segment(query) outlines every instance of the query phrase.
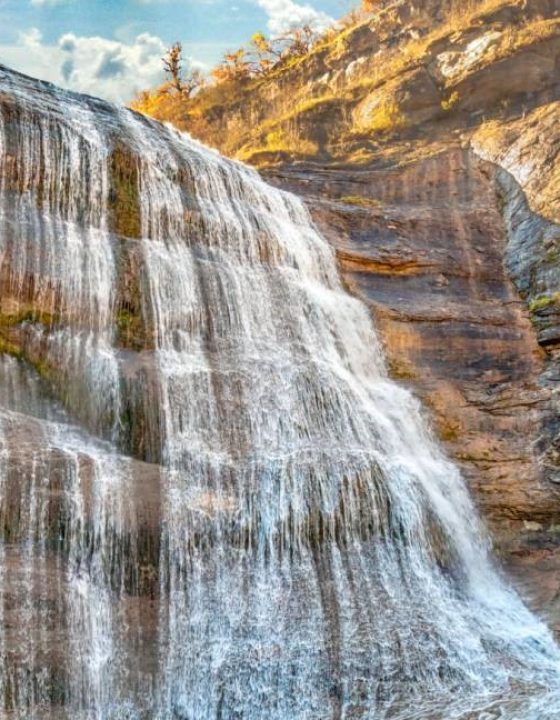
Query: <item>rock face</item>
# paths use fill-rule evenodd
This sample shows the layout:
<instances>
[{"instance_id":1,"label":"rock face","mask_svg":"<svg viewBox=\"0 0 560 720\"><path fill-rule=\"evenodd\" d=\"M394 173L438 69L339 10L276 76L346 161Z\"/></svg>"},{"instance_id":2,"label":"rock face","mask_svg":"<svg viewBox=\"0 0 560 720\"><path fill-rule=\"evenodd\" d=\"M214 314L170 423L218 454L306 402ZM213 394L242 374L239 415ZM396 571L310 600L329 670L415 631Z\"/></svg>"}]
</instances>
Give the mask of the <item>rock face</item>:
<instances>
[{"instance_id":1,"label":"rock face","mask_svg":"<svg viewBox=\"0 0 560 720\"><path fill-rule=\"evenodd\" d=\"M558 166L558 155L560 151L560 134L558 127L560 104L550 103L538 108L523 119L504 123L494 123L479 130L472 139L472 146L479 155L496 164L501 170L498 175L509 237L506 259L509 272L530 310L541 345L546 347L550 354L555 355L560 342L560 296L557 291L560 286L559 256L560 250L560 172Z\"/></svg>"},{"instance_id":2,"label":"rock face","mask_svg":"<svg viewBox=\"0 0 560 720\"><path fill-rule=\"evenodd\" d=\"M520 237L514 238L512 214L526 206L522 190L509 175L509 201L504 203L505 174L470 150L452 147L429 159L390 169L285 168L267 173L271 180L305 197L317 225L336 249L339 266L347 287L369 305L384 343L392 376L411 387L422 398L436 433L463 469L477 503L492 529L495 546L507 563L524 568L519 577L531 599L560 628L556 597L559 587L549 568L559 564L560 492L558 485L558 410L555 388L557 370L549 339L530 318L514 268L539 256L530 244L522 255L518 244L536 242L540 236L534 232L536 219L525 225ZM540 566L548 579L539 595Z\"/></svg>"}]
</instances>

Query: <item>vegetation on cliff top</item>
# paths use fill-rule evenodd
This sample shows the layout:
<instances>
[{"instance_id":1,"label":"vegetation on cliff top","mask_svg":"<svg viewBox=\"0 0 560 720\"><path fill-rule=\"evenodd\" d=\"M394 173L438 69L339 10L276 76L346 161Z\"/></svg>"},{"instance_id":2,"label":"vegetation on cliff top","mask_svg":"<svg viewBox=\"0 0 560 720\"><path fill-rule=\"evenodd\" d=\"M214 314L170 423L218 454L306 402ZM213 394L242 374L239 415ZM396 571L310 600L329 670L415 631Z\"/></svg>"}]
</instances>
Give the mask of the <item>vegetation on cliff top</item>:
<instances>
[{"instance_id":1,"label":"vegetation on cliff top","mask_svg":"<svg viewBox=\"0 0 560 720\"><path fill-rule=\"evenodd\" d=\"M500 114L512 100L502 83L496 83L490 108L478 106L467 79L475 73L482 73L485 67L529 50L533 45L560 38L560 20L540 11L541 0L527 6L522 0L450 0L446 2L372 1L362 2L362 7L319 35L309 27L297 28L284 37L270 38L257 32L246 46L227 54L207 79L191 69L181 75L174 67L178 45L173 47L165 60L170 80L157 89L144 91L132 104L133 109L171 123L227 154L259 165L300 158L367 160L379 151L379 144L397 136L406 139L409 129L435 120L448 129L453 117L462 119L454 126L469 126L471 116L483 121Z\"/></svg>"}]
</instances>

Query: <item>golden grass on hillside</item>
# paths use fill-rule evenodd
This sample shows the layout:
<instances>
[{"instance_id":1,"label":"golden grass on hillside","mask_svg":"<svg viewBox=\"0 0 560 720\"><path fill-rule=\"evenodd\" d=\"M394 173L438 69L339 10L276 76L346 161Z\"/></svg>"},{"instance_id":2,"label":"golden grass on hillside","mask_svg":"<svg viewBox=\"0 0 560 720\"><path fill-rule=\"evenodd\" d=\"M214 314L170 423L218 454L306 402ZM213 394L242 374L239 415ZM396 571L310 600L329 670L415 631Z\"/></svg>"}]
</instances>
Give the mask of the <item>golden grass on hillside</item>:
<instances>
[{"instance_id":1,"label":"golden grass on hillside","mask_svg":"<svg viewBox=\"0 0 560 720\"><path fill-rule=\"evenodd\" d=\"M475 19L495 11L512 4L512 0L473 0L459 0L453 4L446 17L446 25L447 29L456 32L461 31Z\"/></svg>"},{"instance_id":2,"label":"golden grass on hillside","mask_svg":"<svg viewBox=\"0 0 560 720\"><path fill-rule=\"evenodd\" d=\"M374 133L386 132L400 128L404 123L404 119L398 104L394 99L388 99L376 107L372 112L369 119L369 130Z\"/></svg>"},{"instance_id":3,"label":"golden grass on hillside","mask_svg":"<svg viewBox=\"0 0 560 720\"><path fill-rule=\"evenodd\" d=\"M444 23L422 38L409 41L406 45L397 48L365 76L359 78L345 89L347 96L358 90L366 90L371 91L402 75L430 62L431 58L430 49L440 41L455 34L459 28L464 32L470 27L478 27L481 19L490 12L512 4L512 0L488 0L482 2L474 0L467 3L465 7L451 12ZM538 19L519 27L510 27L505 30L493 54L485 54L481 59L481 65L506 57L530 45L560 35L560 19L555 18L546 20ZM442 108L449 111L456 103L459 97L453 92L442 101Z\"/></svg>"},{"instance_id":4,"label":"golden grass on hillside","mask_svg":"<svg viewBox=\"0 0 560 720\"><path fill-rule=\"evenodd\" d=\"M175 93L148 92L143 94L132 104L133 108L161 120L166 120L221 148L223 152L247 159L279 153L311 155L320 149L315 141L313 124L320 125L325 117L331 126L332 145L348 146L351 155L361 141L384 142L383 137L416 121L413 116L404 116L399 106L402 87L405 94L408 75L423 67L433 76L432 68L439 53L451 50L462 51L470 42L491 29L502 33L466 70L446 79L435 79L441 92L441 111L450 114L461 101L459 84L465 76L532 44L560 34L560 19L527 21L518 0L456 0L445 18L422 35L400 34L395 24L395 44L383 46L381 54L367 56L350 77L344 78L345 59L352 44L352 35L367 25L375 31L383 25L385 13L392 24L396 22L390 6L369 16L354 15L347 18L343 27L331 27L305 54L284 58L266 75L223 81L206 87L188 100ZM494 14L507 7L518 8L513 15L518 26L504 27L502 14L496 18ZM315 68L337 75L338 82L312 83ZM236 121L247 116L245 106L250 103L252 123ZM360 104L370 104L369 114L360 112ZM356 57L348 54L348 63Z\"/></svg>"},{"instance_id":5,"label":"golden grass on hillside","mask_svg":"<svg viewBox=\"0 0 560 720\"><path fill-rule=\"evenodd\" d=\"M216 83L205 88L189 101L177 95L162 94L158 90L142 93L131 105L135 110L160 118L168 113L175 116L182 114L178 106L183 108L188 103L197 114L208 112L213 108L227 106L242 100L246 94L251 93L289 73L315 55L327 51L332 60L343 56L352 34L364 26L372 23L372 16L366 16L361 13L352 13L323 34L312 47L307 55L301 55L284 58L268 75ZM465 29L490 12L512 4L512 0L460 0L451 7L444 22L424 37L410 40L384 56L383 61L374 67L369 74L348 85L343 92L349 97L355 89L372 88L421 64L430 46L447 36ZM519 37L514 33L504 44L504 52L515 49L534 40L538 33L543 38L556 32L555 27L558 21L535 23L529 28L525 28ZM305 111L315 104L326 102L333 96L329 93L322 97L309 100L309 107L301 99L298 108L290 112L291 116ZM388 11L383 9L376 12L373 18L378 18ZM165 118L173 122L173 118Z\"/></svg>"},{"instance_id":6,"label":"golden grass on hillside","mask_svg":"<svg viewBox=\"0 0 560 720\"><path fill-rule=\"evenodd\" d=\"M249 162L253 160L257 157L266 158L271 162L277 156L289 156L312 157L316 155L318 151L318 145L310 140L303 139L280 128L277 128L266 135L263 143L256 146L249 145L242 148L236 154L236 158L245 162Z\"/></svg>"},{"instance_id":7,"label":"golden grass on hillside","mask_svg":"<svg viewBox=\"0 0 560 720\"><path fill-rule=\"evenodd\" d=\"M454 90L447 98L444 98L441 102L441 106L444 111L449 111L453 109L453 108L459 100L460 97L458 91Z\"/></svg>"}]
</instances>

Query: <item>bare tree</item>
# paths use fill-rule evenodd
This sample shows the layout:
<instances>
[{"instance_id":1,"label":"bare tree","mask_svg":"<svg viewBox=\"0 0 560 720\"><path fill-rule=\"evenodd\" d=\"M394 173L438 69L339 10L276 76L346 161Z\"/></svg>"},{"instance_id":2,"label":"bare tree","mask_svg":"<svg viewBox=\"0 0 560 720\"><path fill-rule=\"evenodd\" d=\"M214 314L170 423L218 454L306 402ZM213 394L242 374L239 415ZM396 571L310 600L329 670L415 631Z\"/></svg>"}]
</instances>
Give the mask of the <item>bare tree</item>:
<instances>
[{"instance_id":1,"label":"bare tree","mask_svg":"<svg viewBox=\"0 0 560 720\"><path fill-rule=\"evenodd\" d=\"M249 45L249 49L252 55L256 56L258 66L257 71L263 71L275 65L282 58L282 42L280 38L274 39L267 38L262 32L257 32L252 37Z\"/></svg>"},{"instance_id":2,"label":"bare tree","mask_svg":"<svg viewBox=\"0 0 560 720\"><path fill-rule=\"evenodd\" d=\"M164 65L165 72L168 77L170 85L176 89L179 93L183 91L182 69L182 45L180 42L176 42L168 51L166 55L162 60Z\"/></svg>"},{"instance_id":3,"label":"bare tree","mask_svg":"<svg viewBox=\"0 0 560 720\"><path fill-rule=\"evenodd\" d=\"M289 56L302 56L308 54L317 38L316 32L312 29L310 25L306 24L299 28L295 28L285 35L289 43L285 53Z\"/></svg>"},{"instance_id":4,"label":"bare tree","mask_svg":"<svg viewBox=\"0 0 560 720\"><path fill-rule=\"evenodd\" d=\"M167 82L160 88L160 93L167 94L170 90L174 90L184 95L188 98L192 97L199 89L205 85L205 78L202 72L197 68L188 67L186 71L183 68L183 50L181 42L176 42L168 51L166 55L162 60L164 65L165 72L168 78Z\"/></svg>"}]
</instances>

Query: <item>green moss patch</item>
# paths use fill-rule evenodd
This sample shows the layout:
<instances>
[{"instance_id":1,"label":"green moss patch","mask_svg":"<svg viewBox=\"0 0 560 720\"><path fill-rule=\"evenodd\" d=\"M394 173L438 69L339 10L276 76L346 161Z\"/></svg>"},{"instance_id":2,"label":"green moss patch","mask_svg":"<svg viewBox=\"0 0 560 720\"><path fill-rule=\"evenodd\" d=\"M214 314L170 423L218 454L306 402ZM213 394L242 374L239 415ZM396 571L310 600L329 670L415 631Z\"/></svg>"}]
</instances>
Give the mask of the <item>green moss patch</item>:
<instances>
[{"instance_id":1,"label":"green moss patch","mask_svg":"<svg viewBox=\"0 0 560 720\"><path fill-rule=\"evenodd\" d=\"M542 294L532 299L529 303L529 310L534 313L538 311L556 304L556 305L560 305L560 292L550 294Z\"/></svg>"},{"instance_id":2,"label":"green moss patch","mask_svg":"<svg viewBox=\"0 0 560 720\"><path fill-rule=\"evenodd\" d=\"M360 196L344 196L339 199L344 203L357 206L367 208L378 208L382 207L382 202L376 199Z\"/></svg>"}]
</instances>

